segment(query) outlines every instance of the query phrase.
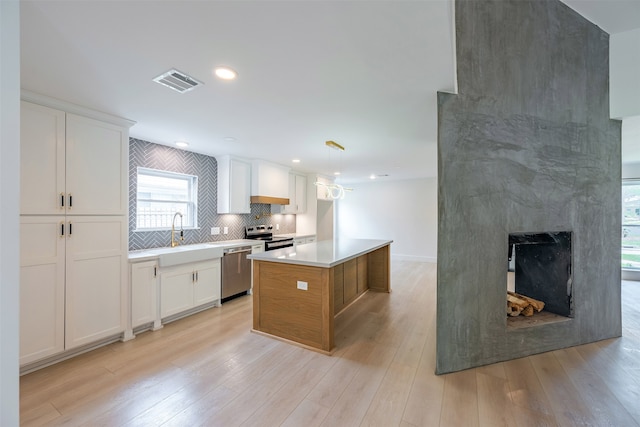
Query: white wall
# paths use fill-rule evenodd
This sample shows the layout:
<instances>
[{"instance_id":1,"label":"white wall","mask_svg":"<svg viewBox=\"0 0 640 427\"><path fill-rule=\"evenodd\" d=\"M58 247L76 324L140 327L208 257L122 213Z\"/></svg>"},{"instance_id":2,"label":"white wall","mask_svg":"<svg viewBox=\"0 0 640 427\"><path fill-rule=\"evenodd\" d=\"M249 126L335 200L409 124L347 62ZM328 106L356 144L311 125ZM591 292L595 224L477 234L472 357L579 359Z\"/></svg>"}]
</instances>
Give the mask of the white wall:
<instances>
[{"instance_id":1,"label":"white wall","mask_svg":"<svg viewBox=\"0 0 640 427\"><path fill-rule=\"evenodd\" d=\"M625 179L633 179L640 178L640 163L623 163L622 166L622 178Z\"/></svg>"},{"instance_id":2,"label":"white wall","mask_svg":"<svg viewBox=\"0 0 640 427\"><path fill-rule=\"evenodd\" d=\"M18 360L19 344L19 249L19 159L20 155L19 130L20 109L19 44L19 0L0 0L0 225L0 303L0 426L11 427L19 425L19 364Z\"/></svg>"},{"instance_id":3,"label":"white wall","mask_svg":"<svg viewBox=\"0 0 640 427\"><path fill-rule=\"evenodd\" d=\"M355 190L346 194L345 198L336 202L337 219L336 224L338 237L384 239L392 239L391 252L393 258L429 262L435 262L437 255L437 178L396 181L375 181L350 185Z\"/></svg>"},{"instance_id":4,"label":"white wall","mask_svg":"<svg viewBox=\"0 0 640 427\"><path fill-rule=\"evenodd\" d=\"M614 118L621 118L640 115L640 84L638 84L638 76L640 76L640 42L640 29L635 29L630 31L614 34L610 36L610 116Z\"/></svg>"}]
</instances>

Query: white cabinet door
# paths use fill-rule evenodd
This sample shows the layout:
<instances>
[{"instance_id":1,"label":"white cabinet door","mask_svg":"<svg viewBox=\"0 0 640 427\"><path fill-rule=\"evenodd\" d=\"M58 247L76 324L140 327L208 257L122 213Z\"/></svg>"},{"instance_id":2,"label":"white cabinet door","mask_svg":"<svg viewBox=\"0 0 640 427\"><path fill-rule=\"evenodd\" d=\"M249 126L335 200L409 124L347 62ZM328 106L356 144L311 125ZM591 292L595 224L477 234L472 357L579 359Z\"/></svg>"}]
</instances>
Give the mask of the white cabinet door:
<instances>
[{"instance_id":1,"label":"white cabinet door","mask_svg":"<svg viewBox=\"0 0 640 427\"><path fill-rule=\"evenodd\" d=\"M305 213L306 211L306 197L307 191L306 187L307 183L306 176L291 173L289 176L289 205L272 205L272 213L292 214Z\"/></svg>"},{"instance_id":2,"label":"white cabinet door","mask_svg":"<svg viewBox=\"0 0 640 427\"><path fill-rule=\"evenodd\" d=\"M43 217L21 217L20 236L20 357L20 364L23 365L64 351L65 275L65 238L61 234L61 217L41 216Z\"/></svg>"},{"instance_id":3,"label":"white cabinet door","mask_svg":"<svg viewBox=\"0 0 640 427\"><path fill-rule=\"evenodd\" d=\"M221 261L219 258L214 260L193 264L193 267L196 272L196 280L194 283L194 298L193 305L196 307L208 303L220 300L221 294Z\"/></svg>"},{"instance_id":4,"label":"white cabinet door","mask_svg":"<svg viewBox=\"0 0 640 427\"><path fill-rule=\"evenodd\" d=\"M296 175L292 174L289 174L289 182L288 186L289 192L288 198L289 198L289 205L272 205L276 207L276 212L278 206L280 209L280 213L285 214L293 214L297 213L296 187ZM274 211L274 209L271 210Z\"/></svg>"},{"instance_id":5,"label":"white cabinet door","mask_svg":"<svg viewBox=\"0 0 640 427\"><path fill-rule=\"evenodd\" d=\"M218 170L218 176L217 189L218 193L217 204L217 212L220 214L227 214L232 213L237 214L250 213L251 170L251 163L240 159L233 158L229 156L222 156L216 158Z\"/></svg>"},{"instance_id":6,"label":"white cabinet door","mask_svg":"<svg viewBox=\"0 0 640 427\"><path fill-rule=\"evenodd\" d=\"M295 175L294 191L295 195L295 202L296 204L295 209L295 213L306 213L306 196L307 192L306 188L307 182L306 177L301 175Z\"/></svg>"},{"instance_id":7,"label":"white cabinet door","mask_svg":"<svg viewBox=\"0 0 640 427\"><path fill-rule=\"evenodd\" d=\"M195 272L191 264L186 264L178 266L163 268L160 273L161 305L161 318L165 318L172 315L185 311L193 307L193 283L195 280Z\"/></svg>"},{"instance_id":8,"label":"white cabinet door","mask_svg":"<svg viewBox=\"0 0 640 427\"><path fill-rule=\"evenodd\" d=\"M65 112L23 101L21 105L21 166L20 181L21 191L20 210L21 214L45 214L52 215L64 213L63 202L66 198L65 181Z\"/></svg>"},{"instance_id":9,"label":"white cabinet door","mask_svg":"<svg viewBox=\"0 0 640 427\"><path fill-rule=\"evenodd\" d=\"M69 349L123 332L126 318L124 310L126 298L124 286L127 282L126 257L123 248L123 241L126 237L126 220L122 217L112 216L79 217L67 216L67 225L69 229L66 239L66 309L65 348Z\"/></svg>"},{"instance_id":10,"label":"white cabinet door","mask_svg":"<svg viewBox=\"0 0 640 427\"><path fill-rule=\"evenodd\" d=\"M156 260L130 264L131 283L131 320L133 328L152 322L156 322L157 308L157 274L158 268Z\"/></svg>"},{"instance_id":11,"label":"white cabinet door","mask_svg":"<svg viewBox=\"0 0 640 427\"><path fill-rule=\"evenodd\" d=\"M303 245L303 244L312 243L316 241L316 237L314 236L309 236L305 237L298 237L294 238L294 246Z\"/></svg>"},{"instance_id":12,"label":"white cabinet door","mask_svg":"<svg viewBox=\"0 0 640 427\"><path fill-rule=\"evenodd\" d=\"M235 159L231 159L231 168L230 177L231 181L230 190L230 211L233 213L250 213L251 164Z\"/></svg>"},{"instance_id":13,"label":"white cabinet door","mask_svg":"<svg viewBox=\"0 0 640 427\"><path fill-rule=\"evenodd\" d=\"M127 138L128 130L122 127L67 113L66 132L66 187L67 195L73 199L67 208L69 214L127 215L128 207L128 143Z\"/></svg>"}]
</instances>

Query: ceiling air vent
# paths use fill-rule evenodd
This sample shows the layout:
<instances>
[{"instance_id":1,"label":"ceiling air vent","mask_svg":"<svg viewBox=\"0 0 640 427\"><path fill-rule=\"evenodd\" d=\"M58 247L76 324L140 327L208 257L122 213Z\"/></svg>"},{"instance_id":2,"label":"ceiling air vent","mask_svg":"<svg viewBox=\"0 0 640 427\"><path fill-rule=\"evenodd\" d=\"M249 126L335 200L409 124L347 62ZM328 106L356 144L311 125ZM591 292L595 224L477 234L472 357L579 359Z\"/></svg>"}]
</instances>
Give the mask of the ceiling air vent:
<instances>
[{"instance_id":1,"label":"ceiling air vent","mask_svg":"<svg viewBox=\"0 0 640 427\"><path fill-rule=\"evenodd\" d=\"M203 84L203 83L177 70L173 69L153 79L154 81L179 92L182 93L189 91Z\"/></svg>"}]
</instances>

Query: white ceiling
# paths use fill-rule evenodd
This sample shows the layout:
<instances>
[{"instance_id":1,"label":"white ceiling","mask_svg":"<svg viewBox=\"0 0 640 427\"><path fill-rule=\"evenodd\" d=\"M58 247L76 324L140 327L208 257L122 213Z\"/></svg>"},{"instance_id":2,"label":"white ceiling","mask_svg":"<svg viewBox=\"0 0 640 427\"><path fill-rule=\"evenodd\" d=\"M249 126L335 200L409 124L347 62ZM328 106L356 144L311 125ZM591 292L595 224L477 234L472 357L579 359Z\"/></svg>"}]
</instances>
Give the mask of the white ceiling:
<instances>
[{"instance_id":1,"label":"white ceiling","mask_svg":"<svg viewBox=\"0 0 640 427\"><path fill-rule=\"evenodd\" d=\"M436 176L437 91L452 91L455 87L451 0L391 1L315 1L311 0L263 1L139 1L31 1L21 1L21 74L22 88L136 121L131 136L171 146L176 140L187 140L192 151L213 155L231 154L245 157L267 159L303 171L330 174L336 169L342 169L341 183L364 181L372 174L388 174L387 180ZM565 0L567 4L612 33L640 27L640 0ZM154 77L174 67L205 83L203 87L181 94L151 81ZM240 73L236 82L222 82L212 75L213 68L224 63ZM343 154L324 147L325 140L333 140L347 147ZM300 165L291 165L292 158L302 159Z\"/></svg>"}]
</instances>

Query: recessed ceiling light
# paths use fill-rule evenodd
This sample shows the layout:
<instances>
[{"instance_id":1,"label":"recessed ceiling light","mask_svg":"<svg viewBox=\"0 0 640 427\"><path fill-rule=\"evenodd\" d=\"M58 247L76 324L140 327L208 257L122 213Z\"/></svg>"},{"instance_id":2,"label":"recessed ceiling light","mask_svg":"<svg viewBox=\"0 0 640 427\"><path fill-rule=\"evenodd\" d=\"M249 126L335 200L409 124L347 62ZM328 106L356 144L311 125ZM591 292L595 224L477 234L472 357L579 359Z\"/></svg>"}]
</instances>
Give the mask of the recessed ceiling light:
<instances>
[{"instance_id":1,"label":"recessed ceiling light","mask_svg":"<svg viewBox=\"0 0 640 427\"><path fill-rule=\"evenodd\" d=\"M371 174L369 178L373 180L377 178L376 177L374 174Z\"/></svg>"},{"instance_id":2,"label":"recessed ceiling light","mask_svg":"<svg viewBox=\"0 0 640 427\"><path fill-rule=\"evenodd\" d=\"M334 172L335 177L336 176L338 176L342 173L338 171Z\"/></svg>"},{"instance_id":3,"label":"recessed ceiling light","mask_svg":"<svg viewBox=\"0 0 640 427\"><path fill-rule=\"evenodd\" d=\"M300 163L300 159L293 159L292 162L295 163Z\"/></svg>"},{"instance_id":4,"label":"recessed ceiling light","mask_svg":"<svg viewBox=\"0 0 640 427\"><path fill-rule=\"evenodd\" d=\"M219 66L214 69L214 72L217 77L224 80L233 80L237 78L237 72L230 68L225 66Z\"/></svg>"},{"instance_id":5,"label":"recessed ceiling light","mask_svg":"<svg viewBox=\"0 0 640 427\"><path fill-rule=\"evenodd\" d=\"M237 138L233 137L227 136L229 137L224 137L223 140L227 142L235 142Z\"/></svg>"},{"instance_id":6,"label":"recessed ceiling light","mask_svg":"<svg viewBox=\"0 0 640 427\"><path fill-rule=\"evenodd\" d=\"M185 141L177 141L176 140L175 145L181 148L185 148L189 146L189 143Z\"/></svg>"}]
</instances>

